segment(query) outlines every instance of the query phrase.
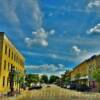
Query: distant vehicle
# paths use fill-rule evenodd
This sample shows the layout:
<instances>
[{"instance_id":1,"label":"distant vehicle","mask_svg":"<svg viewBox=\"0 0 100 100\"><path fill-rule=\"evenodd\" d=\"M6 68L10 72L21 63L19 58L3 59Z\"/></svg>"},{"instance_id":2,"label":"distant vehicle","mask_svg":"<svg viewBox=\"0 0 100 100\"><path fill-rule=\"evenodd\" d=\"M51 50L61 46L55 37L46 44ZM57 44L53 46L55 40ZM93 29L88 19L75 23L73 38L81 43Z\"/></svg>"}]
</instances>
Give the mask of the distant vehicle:
<instances>
[{"instance_id":1,"label":"distant vehicle","mask_svg":"<svg viewBox=\"0 0 100 100\"><path fill-rule=\"evenodd\" d=\"M48 85L47 84L47 88L50 88L52 86Z\"/></svg>"},{"instance_id":2,"label":"distant vehicle","mask_svg":"<svg viewBox=\"0 0 100 100\"><path fill-rule=\"evenodd\" d=\"M77 86L77 84L75 83L71 83L70 85L70 89L75 90Z\"/></svg>"},{"instance_id":3,"label":"distant vehicle","mask_svg":"<svg viewBox=\"0 0 100 100\"><path fill-rule=\"evenodd\" d=\"M64 83L60 86L63 88L67 88L67 84L65 83Z\"/></svg>"},{"instance_id":4,"label":"distant vehicle","mask_svg":"<svg viewBox=\"0 0 100 100\"><path fill-rule=\"evenodd\" d=\"M61 83L60 87L61 86L63 88L67 88L67 85L69 84L65 83Z\"/></svg>"},{"instance_id":5,"label":"distant vehicle","mask_svg":"<svg viewBox=\"0 0 100 100\"><path fill-rule=\"evenodd\" d=\"M55 82L53 84L57 85L59 83Z\"/></svg>"},{"instance_id":6,"label":"distant vehicle","mask_svg":"<svg viewBox=\"0 0 100 100\"><path fill-rule=\"evenodd\" d=\"M42 87L43 86L39 83L37 83L35 87L37 89L41 89Z\"/></svg>"},{"instance_id":7,"label":"distant vehicle","mask_svg":"<svg viewBox=\"0 0 100 100\"><path fill-rule=\"evenodd\" d=\"M61 83L60 86L62 88L64 88L64 83Z\"/></svg>"},{"instance_id":8,"label":"distant vehicle","mask_svg":"<svg viewBox=\"0 0 100 100\"><path fill-rule=\"evenodd\" d=\"M21 86L22 89L26 90L28 87L26 83L23 83Z\"/></svg>"},{"instance_id":9,"label":"distant vehicle","mask_svg":"<svg viewBox=\"0 0 100 100\"><path fill-rule=\"evenodd\" d=\"M85 84L78 84L76 88L76 90L84 92L86 91L90 91L92 89L90 87Z\"/></svg>"},{"instance_id":10,"label":"distant vehicle","mask_svg":"<svg viewBox=\"0 0 100 100\"><path fill-rule=\"evenodd\" d=\"M37 89L41 89L42 87L43 86L39 83L36 83L35 85L33 82L29 88L29 90Z\"/></svg>"},{"instance_id":11,"label":"distant vehicle","mask_svg":"<svg viewBox=\"0 0 100 100\"><path fill-rule=\"evenodd\" d=\"M70 84L67 84L66 87L68 89L70 89Z\"/></svg>"}]
</instances>

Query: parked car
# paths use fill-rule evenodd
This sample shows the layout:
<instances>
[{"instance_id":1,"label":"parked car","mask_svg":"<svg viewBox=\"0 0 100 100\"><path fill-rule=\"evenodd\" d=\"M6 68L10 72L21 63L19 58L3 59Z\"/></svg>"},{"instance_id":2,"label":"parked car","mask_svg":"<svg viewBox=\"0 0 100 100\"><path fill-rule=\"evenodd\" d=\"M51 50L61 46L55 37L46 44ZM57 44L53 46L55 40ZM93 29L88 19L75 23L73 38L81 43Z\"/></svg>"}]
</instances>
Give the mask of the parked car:
<instances>
[{"instance_id":1,"label":"parked car","mask_svg":"<svg viewBox=\"0 0 100 100\"><path fill-rule=\"evenodd\" d=\"M70 83L62 83L61 86L62 88L66 88L69 89L70 87Z\"/></svg>"},{"instance_id":2,"label":"parked car","mask_svg":"<svg viewBox=\"0 0 100 100\"><path fill-rule=\"evenodd\" d=\"M64 82L63 84L62 82L60 85L61 88L64 88L65 86Z\"/></svg>"},{"instance_id":3,"label":"parked car","mask_svg":"<svg viewBox=\"0 0 100 100\"><path fill-rule=\"evenodd\" d=\"M63 88L67 88L67 84L63 84L65 83L61 84L62 89Z\"/></svg>"},{"instance_id":4,"label":"parked car","mask_svg":"<svg viewBox=\"0 0 100 100\"><path fill-rule=\"evenodd\" d=\"M36 83L35 85L33 82L29 88L29 90L37 89L41 89L42 87L43 86L39 83Z\"/></svg>"},{"instance_id":5,"label":"parked car","mask_svg":"<svg viewBox=\"0 0 100 100\"><path fill-rule=\"evenodd\" d=\"M67 84L66 88L69 89L70 89L71 85L70 87L70 84Z\"/></svg>"},{"instance_id":6,"label":"parked car","mask_svg":"<svg viewBox=\"0 0 100 100\"><path fill-rule=\"evenodd\" d=\"M21 83L21 88L25 90L29 87L26 85L28 84L24 83L22 85Z\"/></svg>"},{"instance_id":7,"label":"parked car","mask_svg":"<svg viewBox=\"0 0 100 100\"><path fill-rule=\"evenodd\" d=\"M70 89L75 90L77 86L77 84L75 83L71 83L70 85Z\"/></svg>"},{"instance_id":8,"label":"parked car","mask_svg":"<svg viewBox=\"0 0 100 100\"><path fill-rule=\"evenodd\" d=\"M92 89L90 87L85 84L78 84L76 88L76 90L84 92L86 91L90 91Z\"/></svg>"},{"instance_id":9,"label":"parked car","mask_svg":"<svg viewBox=\"0 0 100 100\"><path fill-rule=\"evenodd\" d=\"M43 86L39 83L37 83L35 88L37 89L41 89L42 87Z\"/></svg>"}]
</instances>

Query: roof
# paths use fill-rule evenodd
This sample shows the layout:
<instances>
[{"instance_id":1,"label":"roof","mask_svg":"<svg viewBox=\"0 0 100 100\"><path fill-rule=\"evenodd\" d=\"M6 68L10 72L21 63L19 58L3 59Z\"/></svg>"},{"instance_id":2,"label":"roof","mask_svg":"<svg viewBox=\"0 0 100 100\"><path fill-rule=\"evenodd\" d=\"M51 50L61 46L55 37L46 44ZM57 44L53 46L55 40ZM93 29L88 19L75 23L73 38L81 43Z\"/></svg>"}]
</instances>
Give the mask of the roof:
<instances>
[{"instance_id":1,"label":"roof","mask_svg":"<svg viewBox=\"0 0 100 100\"><path fill-rule=\"evenodd\" d=\"M87 59L78 65L72 70L74 70L79 67L83 64L87 62L89 62L94 59L95 59L100 56L100 55L93 55L93 56L88 59Z\"/></svg>"},{"instance_id":2,"label":"roof","mask_svg":"<svg viewBox=\"0 0 100 100\"><path fill-rule=\"evenodd\" d=\"M16 52L20 55L23 60L25 61L25 58L24 57L16 47L15 45L9 38L6 34L5 32L0 32L0 36L1 34L5 40L6 38L7 42L8 40L9 42L14 49L15 47Z\"/></svg>"}]
</instances>

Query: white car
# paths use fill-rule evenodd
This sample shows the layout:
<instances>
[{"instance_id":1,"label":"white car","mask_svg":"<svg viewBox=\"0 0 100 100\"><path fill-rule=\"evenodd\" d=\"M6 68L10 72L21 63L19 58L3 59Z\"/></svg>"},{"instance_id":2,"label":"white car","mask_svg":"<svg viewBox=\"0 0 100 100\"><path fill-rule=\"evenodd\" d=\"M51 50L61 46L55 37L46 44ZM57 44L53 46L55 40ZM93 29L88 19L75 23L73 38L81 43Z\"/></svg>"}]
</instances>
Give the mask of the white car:
<instances>
[{"instance_id":1,"label":"white car","mask_svg":"<svg viewBox=\"0 0 100 100\"><path fill-rule=\"evenodd\" d=\"M70 85L67 85L67 89L70 89Z\"/></svg>"}]
</instances>

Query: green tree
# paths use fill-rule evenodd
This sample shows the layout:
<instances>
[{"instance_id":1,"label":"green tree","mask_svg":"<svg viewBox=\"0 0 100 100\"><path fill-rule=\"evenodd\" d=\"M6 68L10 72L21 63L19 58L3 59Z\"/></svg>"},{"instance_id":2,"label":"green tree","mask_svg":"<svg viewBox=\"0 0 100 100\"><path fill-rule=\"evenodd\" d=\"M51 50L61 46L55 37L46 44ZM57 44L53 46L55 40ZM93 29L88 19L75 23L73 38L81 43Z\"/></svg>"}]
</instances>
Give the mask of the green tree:
<instances>
[{"instance_id":1,"label":"green tree","mask_svg":"<svg viewBox=\"0 0 100 100\"><path fill-rule=\"evenodd\" d=\"M48 76L46 75L42 75L40 80L42 84L43 83L48 83Z\"/></svg>"},{"instance_id":2,"label":"green tree","mask_svg":"<svg viewBox=\"0 0 100 100\"><path fill-rule=\"evenodd\" d=\"M80 80L79 82L81 75L82 74L78 73L75 75L75 81L76 79L78 84L79 83L80 85Z\"/></svg>"},{"instance_id":3,"label":"green tree","mask_svg":"<svg viewBox=\"0 0 100 100\"><path fill-rule=\"evenodd\" d=\"M53 75L51 76L50 77L49 83L53 83L57 81L59 78L58 76Z\"/></svg>"},{"instance_id":4,"label":"green tree","mask_svg":"<svg viewBox=\"0 0 100 100\"><path fill-rule=\"evenodd\" d=\"M66 70L65 75L64 73L61 77L61 82L64 83L69 83L70 81L70 76L65 76L68 74L69 74L70 71L68 70Z\"/></svg>"},{"instance_id":5,"label":"green tree","mask_svg":"<svg viewBox=\"0 0 100 100\"><path fill-rule=\"evenodd\" d=\"M31 83L35 83L39 82L39 75L37 74L29 74L25 77L27 78L25 79L28 86L30 86Z\"/></svg>"},{"instance_id":6,"label":"green tree","mask_svg":"<svg viewBox=\"0 0 100 100\"><path fill-rule=\"evenodd\" d=\"M99 86L99 93L100 91L100 69L95 69L92 74L92 77L96 80L94 81L98 82Z\"/></svg>"},{"instance_id":7,"label":"green tree","mask_svg":"<svg viewBox=\"0 0 100 100\"><path fill-rule=\"evenodd\" d=\"M77 73L75 77L78 81L81 76L81 74L79 72L78 75Z\"/></svg>"},{"instance_id":8,"label":"green tree","mask_svg":"<svg viewBox=\"0 0 100 100\"><path fill-rule=\"evenodd\" d=\"M70 81L70 77L66 77L64 81L64 83L69 83Z\"/></svg>"}]
</instances>

